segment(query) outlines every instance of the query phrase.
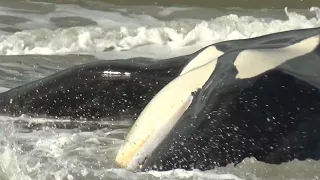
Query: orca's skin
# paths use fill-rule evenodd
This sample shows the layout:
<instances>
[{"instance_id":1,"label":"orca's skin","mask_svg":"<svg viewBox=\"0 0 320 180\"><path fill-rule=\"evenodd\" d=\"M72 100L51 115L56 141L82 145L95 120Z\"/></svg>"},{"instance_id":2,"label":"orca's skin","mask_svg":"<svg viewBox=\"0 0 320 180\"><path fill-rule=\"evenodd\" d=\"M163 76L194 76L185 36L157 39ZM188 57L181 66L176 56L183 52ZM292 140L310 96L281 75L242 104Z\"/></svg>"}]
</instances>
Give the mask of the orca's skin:
<instances>
[{"instance_id":1,"label":"orca's skin","mask_svg":"<svg viewBox=\"0 0 320 180\"><path fill-rule=\"evenodd\" d=\"M148 150L140 151L136 150L131 152L142 152L140 156L127 153L130 146L137 147L130 144L130 137L126 138L125 142L116 159L116 163L121 167L136 171L184 169L188 170L193 169L206 170L221 166L225 166L231 163L237 164L247 157L254 157L258 160L268 163L277 164L297 159L301 160L310 159L320 160L320 28L315 28L283 32L251 39L224 42L218 49L223 50L224 54L217 58L216 66L210 77L203 86L194 92L190 92L192 99L191 103L164 139L152 150L141 143L138 148ZM276 62L274 66L260 72L259 70L269 66L271 62ZM134 124L133 127L142 126L143 121L138 120L140 124ZM142 161L136 162L140 157L144 157ZM155 100L152 106L156 106ZM134 137L134 133L128 134Z\"/></svg>"}]
</instances>

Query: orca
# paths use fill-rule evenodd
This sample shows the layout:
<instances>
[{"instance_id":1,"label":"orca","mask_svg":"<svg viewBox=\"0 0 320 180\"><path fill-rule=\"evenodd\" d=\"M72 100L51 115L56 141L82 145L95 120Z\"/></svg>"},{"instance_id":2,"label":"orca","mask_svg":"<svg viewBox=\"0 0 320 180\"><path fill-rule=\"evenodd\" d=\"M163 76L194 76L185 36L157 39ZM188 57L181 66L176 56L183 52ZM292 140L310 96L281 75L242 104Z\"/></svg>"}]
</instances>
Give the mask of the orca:
<instances>
[{"instance_id":1,"label":"orca","mask_svg":"<svg viewBox=\"0 0 320 180\"><path fill-rule=\"evenodd\" d=\"M248 157L253 157L260 161L273 164L278 164L296 159L302 160L309 159L320 159L320 28L292 30L249 39L228 41L212 45L217 50L221 52L217 57L203 58L196 62L191 60L180 74L172 79L158 91L141 112L133 125L119 150L115 160L116 166L136 171L184 169L188 170L193 169L208 170L216 167L225 166L231 163L236 164ZM201 51L208 50L209 46ZM187 69L188 65L193 67Z\"/></svg>"},{"instance_id":2,"label":"orca","mask_svg":"<svg viewBox=\"0 0 320 180\"><path fill-rule=\"evenodd\" d=\"M320 28L310 28L276 33L254 38L221 42L207 46L189 55L160 60L137 58L122 60L105 60L73 67L44 78L9 90L0 94L0 114L15 117L25 114L34 117L70 118L74 120L93 121L117 120L126 117L136 120L115 160L118 166L134 170L167 170L176 168L191 169L195 168L203 170L234 163L239 163L243 158L252 156L264 162L279 163L294 159L319 158L319 111L319 40Z\"/></svg>"},{"instance_id":3,"label":"orca","mask_svg":"<svg viewBox=\"0 0 320 180\"><path fill-rule=\"evenodd\" d=\"M272 34L261 37L248 40L220 42L203 48L189 55L160 60L144 58L135 58L120 60L104 60L76 66L24 85L9 90L0 94L0 114L16 117L23 115L27 115L33 117L48 117L56 119L69 118L72 120L95 121L116 120L126 118L135 120L152 98L166 85L174 79L184 74L193 69L209 62L229 51L261 47L274 48L286 46L305 38L317 32L317 28L306 32L300 32L298 37L295 32Z\"/></svg>"}]
</instances>

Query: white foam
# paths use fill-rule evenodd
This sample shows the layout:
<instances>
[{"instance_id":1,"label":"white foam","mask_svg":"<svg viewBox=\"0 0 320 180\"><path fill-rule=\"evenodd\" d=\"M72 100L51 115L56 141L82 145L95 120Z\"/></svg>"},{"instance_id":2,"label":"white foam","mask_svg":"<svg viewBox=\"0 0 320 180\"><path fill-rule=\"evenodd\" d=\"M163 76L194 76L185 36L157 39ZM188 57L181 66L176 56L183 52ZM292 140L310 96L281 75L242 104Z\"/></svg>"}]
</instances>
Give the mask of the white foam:
<instances>
[{"instance_id":1,"label":"white foam","mask_svg":"<svg viewBox=\"0 0 320 180\"><path fill-rule=\"evenodd\" d=\"M218 174L207 171L207 173L204 171L195 170L191 171L187 171L182 169L178 169L174 170L161 172L155 171L150 171L149 173L157 177L164 178L175 178L179 179L183 178L183 179L195 177L200 178L210 179L229 180L242 180L242 179L234 175L230 174Z\"/></svg>"},{"instance_id":2,"label":"white foam","mask_svg":"<svg viewBox=\"0 0 320 180\"><path fill-rule=\"evenodd\" d=\"M320 20L319 16L320 12L319 8L314 7L309 10L314 13L314 17L307 19L307 17L294 12L290 12L285 8L285 13L289 16L287 20L257 18L250 16L240 16L232 14L216 18L209 21L199 20L181 20L162 22L160 27L158 20L152 25L139 25L140 19L134 19L137 26L133 27L125 23L121 27L113 28L100 26L75 27L55 30L43 29L27 30L9 35L4 35L0 36L0 55L46 54L48 55L57 54L80 53L91 53L102 52L107 49L118 51L131 50L133 53L137 49L145 47L144 51L150 50L158 56L165 54L172 51L184 53L192 51L213 43L226 40L249 38L271 33L293 29L319 27L320 25ZM160 47L162 52L158 52ZM157 44L157 47L152 47Z\"/></svg>"},{"instance_id":3,"label":"white foam","mask_svg":"<svg viewBox=\"0 0 320 180\"><path fill-rule=\"evenodd\" d=\"M304 160L306 161L297 161L297 160L279 165L274 165L260 162L253 158L247 158L242 162L236 166L231 164L225 167L222 167L207 171L202 171L196 170L188 171L180 169L162 172L154 171L139 173L135 173L122 169L114 168L113 161L118 149L123 142L123 138L127 134L128 129L105 129L89 132L83 132L75 130L67 130L46 128L30 133L21 133L18 128L14 127L11 121L6 122L0 121L0 179L9 180L35 180L52 179L56 180L61 179L90 179L94 180L103 179L146 179L155 180L164 179L168 180L179 179L242 180L240 179L284 179L319 179L320 161Z\"/></svg>"},{"instance_id":4,"label":"white foam","mask_svg":"<svg viewBox=\"0 0 320 180\"><path fill-rule=\"evenodd\" d=\"M11 122L5 122L1 121L0 124L7 123L5 131L1 126L0 141L0 179L29 180L38 180L54 178L55 180L60 179L77 179L85 177L91 179L101 179L99 172L103 173L107 169L112 167L111 159L113 159L113 154L122 142L122 140L116 137L122 137L127 131L122 129L113 130L106 128L106 129L90 132L83 132L75 130L63 130L47 128L29 133L23 133L17 132L15 128ZM95 171L98 172L96 176Z\"/></svg>"}]
</instances>

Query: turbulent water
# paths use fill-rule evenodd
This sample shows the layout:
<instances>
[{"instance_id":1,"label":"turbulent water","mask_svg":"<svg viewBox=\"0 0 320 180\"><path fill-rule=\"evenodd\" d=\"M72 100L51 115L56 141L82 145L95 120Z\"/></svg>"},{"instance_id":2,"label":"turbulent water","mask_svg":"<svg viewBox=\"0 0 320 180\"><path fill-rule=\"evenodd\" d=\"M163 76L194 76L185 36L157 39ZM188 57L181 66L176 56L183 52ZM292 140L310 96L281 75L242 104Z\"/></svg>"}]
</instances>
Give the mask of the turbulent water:
<instances>
[{"instance_id":1,"label":"turbulent water","mask_svg":"<svg viewBox=\"0 0 320 180\"><path fill-rule=\"evenodd\" d=\"M0 4L0 90L3 91L46 76L58 71L75 65L98 60L120 59L139 56L160 59L191 53L206 45L225 40L248 38L270 33L294 29L316 27L320 26L320 10L317 6L304 10L285 9L279 10L265 9L261 10L231 9L216 9L189 7L133 6L119 6L108 4L101 4L82 7L78 5L64 4L57 5L46 3L14 3L6 2ZM271 165L260 162L252 158L248 158L236 166L230 165L205 172L177 170L165 172L158 172L136 173L116 168L112 163L117 151L129 129L131 124L131 120L122 120L118 122L102 122L105 128L89 131L85 130L94 124L79 124L79 128L67 129L61 129L55 126L51 119L30 119L26 117L13 118L0 116L0 180L73 180L146 179L286 179L320 179L320 161L307 160L303 161L294 161L278 165ZM63 120L60 124L68 124L68 120Z\"/></svg>"}]
</instances>

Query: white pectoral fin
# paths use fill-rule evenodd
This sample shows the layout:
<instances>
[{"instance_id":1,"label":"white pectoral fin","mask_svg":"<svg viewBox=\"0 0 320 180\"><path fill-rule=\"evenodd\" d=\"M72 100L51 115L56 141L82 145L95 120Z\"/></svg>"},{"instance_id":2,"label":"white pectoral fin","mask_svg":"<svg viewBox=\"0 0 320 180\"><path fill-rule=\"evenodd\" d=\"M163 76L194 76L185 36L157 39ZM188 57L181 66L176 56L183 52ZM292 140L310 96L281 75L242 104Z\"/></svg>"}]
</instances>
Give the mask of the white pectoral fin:
<instances>
[{"instance_id":1,"label":"white pectoral fin","mask_svg":"<svg viewBox=\"0 0 320 180\"><path fill-rule=\"evenodd\" d=\"M194 69L184 74L179 76L168 84L162 89L157 94L148 104L142 112L132 127L125 141L116 158L116 161L119 166L128 168L129 169L135 169L140 166L147 156L148 157L170 132L182 116L192 103L194 99L195 92L205 84L215 68L217 61L215 60L204 65Z\"/></svg>"}]
</instances>

